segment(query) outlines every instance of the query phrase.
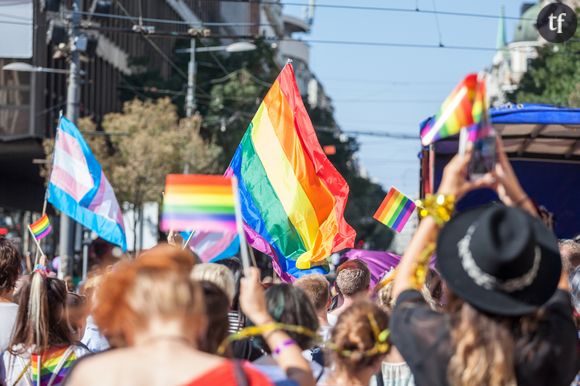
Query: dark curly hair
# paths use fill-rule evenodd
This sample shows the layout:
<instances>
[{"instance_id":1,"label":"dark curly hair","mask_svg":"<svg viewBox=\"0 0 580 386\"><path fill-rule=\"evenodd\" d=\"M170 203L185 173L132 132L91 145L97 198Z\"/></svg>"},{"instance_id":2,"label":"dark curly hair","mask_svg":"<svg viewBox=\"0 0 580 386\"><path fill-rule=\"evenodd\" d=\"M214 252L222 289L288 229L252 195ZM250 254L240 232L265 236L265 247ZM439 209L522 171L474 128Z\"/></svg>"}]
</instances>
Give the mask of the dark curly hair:
<instances>
[{"instance_id":1,"label":"dark curly hair","mask_svg":"<svg viewBox=\"0 0 580 386\"><path fill-rule=\"evenodd\" d=\"M4 237L0 237L0 293L2 293L13 290L17 280L22 271L21 260L22 262L21 256L13 242L12 242Z\"/></svg>"}]
</instances>

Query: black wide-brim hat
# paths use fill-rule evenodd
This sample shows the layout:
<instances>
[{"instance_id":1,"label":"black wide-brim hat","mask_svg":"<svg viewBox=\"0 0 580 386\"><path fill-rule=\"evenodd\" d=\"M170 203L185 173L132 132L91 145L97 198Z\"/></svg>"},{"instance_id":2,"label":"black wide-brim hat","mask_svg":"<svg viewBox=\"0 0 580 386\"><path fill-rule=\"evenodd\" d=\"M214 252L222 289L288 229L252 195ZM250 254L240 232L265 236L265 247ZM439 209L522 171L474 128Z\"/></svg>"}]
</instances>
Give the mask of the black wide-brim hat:
<instances>
[{"instance_id":1,"label":"black wide-brim hat","mask_svg":"<svg viewBox=\"0 0 580 386\"><path fill-rule=\"evenodd\" d=\"M556 237L542 222L519 209L506 207L501 204L477 208L460 214L450 220L441 231L437 244L437 256L436 267L452 291L459 297L481 311L497 315L518 316L533 313L550 299L557 288L561 273L562 266Z\"/></svg>"}]
</instances>

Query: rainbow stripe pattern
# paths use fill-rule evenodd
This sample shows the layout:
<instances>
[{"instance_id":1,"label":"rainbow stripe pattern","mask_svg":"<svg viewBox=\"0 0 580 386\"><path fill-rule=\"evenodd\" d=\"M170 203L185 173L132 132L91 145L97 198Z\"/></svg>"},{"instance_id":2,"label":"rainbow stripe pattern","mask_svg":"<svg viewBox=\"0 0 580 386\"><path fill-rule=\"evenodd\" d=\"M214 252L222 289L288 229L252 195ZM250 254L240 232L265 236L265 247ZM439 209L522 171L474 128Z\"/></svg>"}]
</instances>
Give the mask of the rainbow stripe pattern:
<instances>
[{"instance_id":1,"label":"rainbow stripe pattern","mask_svg":"<svg viewBox=\"0 0 580 386\"><path fill-rule=\"evenodd\" d=\"M397 232L401 232L408 221L416 206L412 200L397 190L396 188L392 187L383 201L375 213L373 217L380 222L389 227Z\"/></svg>"},{"instance_id":2,"label":"rainbow stripe pattern","mask_svg":"<svg viewBox=\"0 0 580 386\"><path fill-rule=\"evenodd\" d=\"M65 355L68 347L63 347L52 348L45 351L41 355L35 354L31 354L31 364L32 380L34 385L38 385L45 386L49 384L50 379L55 376L52 386L57 386L62 384L69 373L73 364L77 358L73 350L64 361L64 362L59 372L55 375L56 368L64 355ZM39 377L40 375L40 383L38 383ZM40 370L39 367L39 359L40 361Z\"/></svg>"},{"instance_id":3,"label":"rainbow stripe pattern","mask_svg":"<svg viewBox=\"0 0 580 386\"><path fill-rule=\"evenodd\" d=\"M450 95L445 100L435 118L429 121L423 128L421 132L422 146L426 146L436 141L459 133L462 128L469 127L481 121L486 106L485 99L485 87L484 80L478 78L477 74L469 74L458 84Z\"/></svg>"},{"instance_id":4,"label":"rainbow stripe pattern","mask_svg":"<svg viewBox=\"0 0 580 386\"><path fill-rule=\"evenodd\" d=\"M45 214L35 222L30 225L30 229L37 240L40 240L47 236L52 231L52 227L49 220L48 216Z\"/></svg>"},{"instance_id":5,"label":"rainbow stripe pattern","mask_svg":"<svg viewBox=\"0 0 580 386\"><path fill-rule=\"evenodd\" d=\"M189 175L169 174L166 179L161 226L162 231L179 231L202 230L211 231L236 231L236 224L233 187L231 178L215 175Z\"/></svg>"},{"instance_id":6,"label":"rainbow stripe pattern","mask_svg":"<svg viewBox=\"0 0 580 386\"><path fill-rule=\"evenodd\" d=\"M306 274L305 270L326 265L328 257L335 251L354 246L355 232L344 219L344 211L349 190L347 183L327 158L320 144L302 101L295 79L292 65L287 63L265 97L241 141L226 172L228 176L235 175L238 179L242 215L248 242L253 247L273 257L274 268L285 281Z\"/></svg>"}]
</instances>

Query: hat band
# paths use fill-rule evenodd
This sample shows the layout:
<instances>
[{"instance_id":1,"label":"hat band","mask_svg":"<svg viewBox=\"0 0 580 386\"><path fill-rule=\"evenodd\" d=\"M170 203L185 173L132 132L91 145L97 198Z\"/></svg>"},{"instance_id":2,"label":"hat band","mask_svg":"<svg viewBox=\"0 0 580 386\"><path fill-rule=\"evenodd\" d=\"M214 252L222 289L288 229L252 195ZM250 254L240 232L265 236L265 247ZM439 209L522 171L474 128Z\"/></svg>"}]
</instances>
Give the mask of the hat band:
<instances>
[{"instance_id":1,"label":"hat band","mask_svg":"<svg viewBox=\"0 0 580 386\"><path fill-rule=\"evenodd\" d=\"M465 236L458 242L458 253L461 260L462 267L468 275L477 285L489 290L501 290L505 292L514 292L523 289L531 284L537 276L539 269L541 257L541 253L540 248L536 246L534 252L534 259L533 264L529 271L518 277L510 279L504 281L493 276L484 271L479 267L474 259L470 249L470 244L472 236L475 230L475 225L471 225L468 229Z\"/></svg>"}]
</instances>

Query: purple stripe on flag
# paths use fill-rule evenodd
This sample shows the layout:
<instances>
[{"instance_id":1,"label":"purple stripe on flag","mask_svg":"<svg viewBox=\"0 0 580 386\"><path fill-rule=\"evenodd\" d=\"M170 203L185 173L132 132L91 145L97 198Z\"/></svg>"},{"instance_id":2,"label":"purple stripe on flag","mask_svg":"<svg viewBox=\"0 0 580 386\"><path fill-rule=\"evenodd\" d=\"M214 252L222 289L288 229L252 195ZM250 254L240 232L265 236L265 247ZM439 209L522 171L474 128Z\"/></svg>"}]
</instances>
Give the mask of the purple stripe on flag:
<instances>
[{"instance_id":1,"label":"purple stripe on flag","mask_svg":"<svg viewBox=\"0 0 580 386\"><path fill-rule=\"evenodd\" d=\"M46 229L41 232L40 234L36 235L35 236L37 240L40 240L47 236L52 231L52 227L50 224Z\"/></svg>"},{"instance_id":2,"label":"purple stripe on flag","mask_svg":"<svg viewBox=\"0 0 580 386\"><path fill-rule=\"evenodd\" d=\"M406 199L406 203L405 203L403 208L397 217L397 218L393 224L392 228L396 230L397 232L401 232L415 207L413 201L407 198Z\"/></svg>"}]
</instances>

